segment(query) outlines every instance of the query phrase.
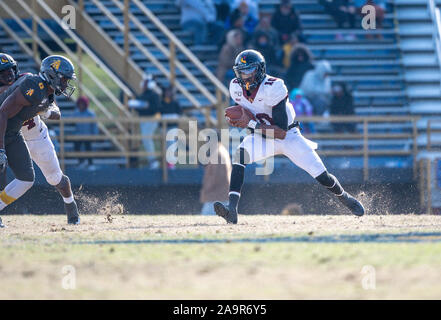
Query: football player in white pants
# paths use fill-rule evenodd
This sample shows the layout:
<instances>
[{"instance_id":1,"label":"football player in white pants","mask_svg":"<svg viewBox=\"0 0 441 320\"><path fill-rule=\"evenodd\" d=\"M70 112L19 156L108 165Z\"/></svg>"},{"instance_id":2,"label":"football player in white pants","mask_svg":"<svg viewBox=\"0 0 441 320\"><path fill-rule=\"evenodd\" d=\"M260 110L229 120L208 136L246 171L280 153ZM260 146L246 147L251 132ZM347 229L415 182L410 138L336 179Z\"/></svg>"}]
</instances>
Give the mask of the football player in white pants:
<instances>
[{"instance_id":1,"label":"football player in white pants","mask_svg":"<svg viewBox=\"0 0 441 320\"><path fill-rule=\"evenodd\" d=\"M317 144L303 137L298 128L298 124L295 120L295 111L288 99L288 92L283 80L266 75L266 66L264 57L258 52L254 50L245 50L237 56L233 69L237 77L230 82L230 94L235 103L243 107L247 110L240 119L232 120L227 119L232 126L251 129L252 133L244 138L237 150L233 162L229 195L229 202L227 206L218 201L214 205L215 212L229 223L237 224L237 209L244 178L244 171L247 164L262 160L280 154L287 156L293 163L307 172L321 184L333 193L354 215L361 216L365 211L363 205L343 189L336 177L329 173L316 152Z\"/></svg>"},{"instance_id":2,"label":"football player in white pants","mask_svg":"<svg viewBox=\"0 0 441 320\"><path fill-rule=\"evenodd\" d=\"M74 199L69 178L62 173L59 163L53 144L50 138L46 124L41 120L39 115L38 115L24 122L21 131L22 136L25 140L28 150L33 161L38 165L49 184L54 186L63 198L65 209L69 224L79 224L80 220L77 205ZM21 77L28 74L19 74L17 63L11 56L0 53L0 59L5 62L0 64L0 94ZM54 102L43 111L40 114L44 119L58 120L62 116L58 107ZM6 177L2 180L6 181ZM0 219L0 226L2 224ZM32 185L31 183L28 190Z\"/></svg>"},{"instance_id":3,"label":"football player in white pants","mask_svg":"<svg viewBox=\"0 0 441 320\"><path fill-rule=\"evenodd\" d=\"M32 159L40 169L49 184L55 187L63 198L65 209L68 219L68 224L79 224L81 219L69 219L69 217L78 216L78 210L76 202L73 195L69 178L62 172L53 143L50 138L47 126L40 118L55 120L60 119L61 115L59 108L54 104L43 114L35 117L24 124L21 131L29 150Z\"/></svg>"}]
</instances>

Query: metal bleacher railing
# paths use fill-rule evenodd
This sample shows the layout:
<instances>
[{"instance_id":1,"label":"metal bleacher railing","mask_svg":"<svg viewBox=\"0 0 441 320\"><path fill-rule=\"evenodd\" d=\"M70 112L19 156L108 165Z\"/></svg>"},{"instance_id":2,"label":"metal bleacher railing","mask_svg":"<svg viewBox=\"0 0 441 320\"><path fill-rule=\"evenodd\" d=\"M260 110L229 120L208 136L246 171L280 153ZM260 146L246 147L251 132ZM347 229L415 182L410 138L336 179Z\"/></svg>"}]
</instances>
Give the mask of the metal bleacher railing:
<instances>
[{"instance_id":1,"label":"metal bleacher railing","mask_svg":"<svg viewBox=\"0 0 441 320\"><path fill-rule=\"evenodd\" d=\"M65 29L68 34L74 39L78 45L78 52L73 52L65 43L47 24L38 14L37 5L43 10L55 21L61 26L62 21L43 0L33 0L31 6L22 0L16 0L17 5L32 18L32 28L29 28L23 20L4 2L0 2L0 6L9 16L9 18L16 22L28 37L32 38L32 56L37 63L41 62L38 52L38 48L42 49L47 55L51 55L55 53L40 36L38 32L38 28L43 29L48 35L72 60L77 66L77 73L80 79L78 83L79 89L85 93L97 107L99 115L108 120L111 126L106 126L102 120L97 123L98 127L120 152L126 151L129 147L123 144L120 140L116 138L116 134L128 134L128 129L120 121L121 118L132 118L131 114L110 89L99 79L90 70L82 61L82 55L86 54L98 65L106 71L110 78L117 86L122 91L131 96L133 95L128 87L124 85L88 47L82 40L77 37L69 29ZM89 76L105 95L118 109L121 117L117 117L109 111L104 102L97 95L87 88L81 80L84 75ZM23 48L27 47L23 40L4 24L4 28L19 44ZM25 49L25 52L29 53L29 49Z\"/></svg>"},{"instance_id":2,"label":"metal bleacher railing","mask_svg":"<svg viewBox=\"0 0 441 320\"><path fill-rule=\"evenodd\" d=\"M48 124L54 124L58 123L60 128L57 138L59 145L59 150L58 154L61 166L64 171L67 158L115 158L122 157L127 159L154 156L160 159L162 165L163 181L167 182L168 177L167 172L166 151L167 145L166 136L170 125L181 127L187 125L193 119L185 117L178 119L172 119L149 117L127 118L120 120L126 125L132 127L138 126L143 122L157 122L161 124L160 134L150 136L146 136L139 134L129 134L121 133L116 136L119 140L123 141L128 145L139 145L139 142L144 139L150 139L160 141L160 152L149 152L132 148L131 150L97 151L66 151L66 142L77 141L101 141L108 138L104 135L82 135L66 133L64 129L69 125L83 123L110 122L111 120L104 118L99 119L95 118L74 118L66 117L56 121L47 121Z\"/></svg>"},{"instance_id":3,"label":"metal bleacher railing","mask_svg":"<svg viewBox=\"0 0 441 320\"><path fill-rule=\"evenodd\" d=\"M441 148L439 136L441 132L441 119L428 119L427 121L426 136L425 147L419 155L417 159L418 167L418 172L420 196L420 202L426 209L427 214L432 214L432 207L431 207L433 187L434 182L438 181L439 179L434 177L433 168L433 159L441 159Z\"/></svg>"},{"instance_id":4,"label":"metal bleacher railing","mask_svg":"<svg viewBox=\"0 0 441 320\"><path fill-rule=\"evenodd\" d=\"M363 176L365 181L369 181L369 158L376 156L409 156L413 158L414 179L417 174L417 165L416 161L418 151L417 138L418 134L417 127L418 117L402 116L380 117L336 116L334 117L313 117L297 118L303 123L362 123L362 130L358 133L325 133L305 134L305 137L315 140L329 140L338 141L342 146L349 141L362 141L348 150L342 147L331 150L323 150L319 148L318 153L324 156L337 156L342 157L363 156ZM161 143L160 152L149 153L137 150L126 151L74 152L64 150L66 142L83 140L92 141L98 141L106 137L102 135L73 135L64 133L64 128L69 124L94 122L98 119L88 118L63 118L59 121L60 133L57 138L60 146L59 156L61 165L64 169L66 158L77 158L142 157L153 155L161 159L162 167L163 181L167 183L167 171L166 152L167 146L166 135L171 123L186 127L191 119L187 118L173 119L159 119L152 117L142 117L138 118L129 118L122 120L133 127L144 121L158 121L161 125L160 133L150 137L137 134L117 135L118 139L126 141L139 141L143 139L155 139ZM373 133L368 130L369 124L382 123L409 123L413 129L410 133ZM383 140L390 141L390 145L394 145L394 140L402 140L405 139L411 147L398 149L391 147L377 149L369 147L374 141ZM101 119L98 121L109 121L109 119Z\"/></svg>"},{"instance_id":5,"label":"metal bleacher railing","mask_svg":"<svg viewBox=\"0 0 441 320\"><path fill-rule=\"evenodd\" d=\"M432 199L433 185L434 178L432 170L433 165L432 163L433 159L440 158L441 154L439 146L439 135L441 132L441 119L434 118L434 119L429 118L427 121L426 134L425 149L418 158L418 172L420 196L420 202L426 209L428 214L432 214ZM435 49L435 54L439 69L438 69L440 85L439 89L441 92L441 13L436 0L428 0L427 6L433 26L432 30L432 38Z\"/></svg>"},{"instance_id":6,"label":"metal bleacher railing","mask_svg":"<svg viewBox=\"0 0 441 320\"><path fill-rule=\"evenodd\" d=\"M127 98L131 96L139 82L145 70L143 66L134 62L132 54L134 48L154 66L198 110L205 116L205 126L225 127L223 111L229 100L228 90L161 20L140 0L109 0L105 1L89 0L59 0L60 3L72 5L76 8L84 9L85 4L94 6L123 37L122 47L103 30L99 26L85 10L79 10L84 34L80 27L76 30L66 30L68 36L78 44L76 53L64 44L64 40L55 35L37 13L42 11L61 26L62 22L48 4L49 0L32 0L31 5L22 0L17 0L18 5L32 18L32 28L29 28L17 14L0 0L0 5L32 40L31 48L0 19L1 26L22 48L29 55L39 62L38 47L48 54L53 53L44 41L39 37L38 28L45 30L48 34L73 60L79 67L78 71L80 80L83 75L93 79L120 113L120 118L108 112L108 104L104 103L80 81L79 85L101 111L97 119L78 119L66 117L53 123L58 125L60 129L57 137L60 144L59 158L63 169L68 159L79 158L125 158L127 166L131 157L144 157L152 155L139 149L140 141L144 139L155 139L160 141L160 151L153 154L161 159L163 181L167 183L166 146L165 135L173 120L150 118L134 118L127 110ZM353 157L361 156L363 160L363 176L365 181L369 181L369 158L379 156L391 157L406 156L412 157L415 178L420 168L420 180L423 172L427 172L423 162L417 163L419 140L417 121L421 118L406 116L352 116L350 117L319 117L299 118L301 122L328 123L346 122L351 123L358 123L358 133L339 133L323 132L304 135L313 140L328 141L337 146L333 149L319 149L319 153L324 156ZM353 47L358 50L367 51L391 46L394 51L397 43L382 43L380 47L376 42L361 40L362 32L356 31L361 43L350 44L346 43L337 45L332 37L336 30L306 30L306 35L310 37L314 36L318 38L310 44L311 49L319 52L321 58L334 58L333 65L341 69L337 80L356 81L365 81L369 78L369 88L365 87L363 92L357 92L358 100L366 96L366 101L360 109L378 112L376 108L386 110L382 102L374 103L373 98L382 97L381 93L370 89L379 87L377 81L387 82L400 80L402 75L376 75L367 77L363 74L358 74L362 68L358 58L354 56L352 62L347 62L348 56L340 57L340 50ZM116 67L112 70L108 70L109 61L105 59L106 53L100 52L100 58L93 53L97 48L87 37L86 18L91 28L97 31L94 36L101 34L108 37L108 45L113 46L118 53L111 58L122 63L122 70L129 70L128 66L135 70L137 77L131 78L118 71ZM123 103L97 79L82 62L82 54L87 54L95 63L101 67L124 94ZM111 140L117 149L109 151L76 152L70 151L68 144L78 140L96 141ZM77 123L96 121L103 134L90 136L73 135L67 128ZM145 137L138 134L136 129L141 121L159 121L162 125L159 135ZM432 135L436 130L429 120L427 127L427 144L423 147L430 151L440 143L432 140ZM387 128L377 132L371 129L376 123L388 127L394 124L406 124L405 129L389 132ZM392 101L389 109L393 109L394 114L405 112L402 101ZM384 60L389 64L397 64L395 51L384 54ZM404 92L399 84L386 94L393 97ZM146 20L158 30L160 35L145 26ZM405 140L410 147L404 148L399 146L398 140ZM202 84L208 82L215 88L215 94ZM105 40L95 39L95 45L100 48ZM384 143L383 148L371 148L376 142ZM368 65L378 63L377 59L366 59ZM177 121L184 126L190 118L183 118ZM377 32L393 36L391 29ZM348 65L352 68L349 76L344 68ZM215 108L217 112L216 119L211 114ZM152 46L161 55L153 54ZM368 68L369 74L377 69ZM436 39L440 40L438 27ZM149 41L150 48L142 39ZM272 6L280 1L273 0ZM195 75L196 68L201 76ZM327 35L325 41L320 37ZM426 129L420 127L420 133ZM441 49L437 56L441 57ZM349 148L341 147L349 144ZM188 84L193 87L190 91Z\"/></svg>"},{"instance_id":7,"label":"metal bleacher railing","mask_svg":"<svg viewBox=\"0 0 441 320\"><path fill-rule=\"evenodd\" d=\"M192 107L198 109L204 116L207 127L219 127L225 126L222 114L223 109L229 101L229 91L214 75L151 11L142 1L135 0L125 1L110 0L105 3L95 0L88 0L86 4L95 6L95 10L108 19L108 23L113 25L123 38L123 59L130 59L132 49L136 49L139 54L149 61L160 74L167 78L170 84L191 103ZM200 76L195 76L193 71L189 70L189 65L184 63L180 60L182 56L189 61L191 67L200 72ZM82 0L75 1L67 0L71 5L83 7L86 2ZM156 34L146 27L146 20L158 30ZM211 92L203 82L208 82L215 88L215 92ZM195 89L191 91L181 80L186 80ZM216 110L216 117L212 116L211 110ZM87 10L83 10L82 14L88 16ZM153 52L152 48L158 51L160 56ZM146 40L152 47L144 45ZM96 23L96 28L101 28ZM164 58L169 62L164 63ZM178 71L182 77L178 77Z\"/></svg>"}]
</instances>

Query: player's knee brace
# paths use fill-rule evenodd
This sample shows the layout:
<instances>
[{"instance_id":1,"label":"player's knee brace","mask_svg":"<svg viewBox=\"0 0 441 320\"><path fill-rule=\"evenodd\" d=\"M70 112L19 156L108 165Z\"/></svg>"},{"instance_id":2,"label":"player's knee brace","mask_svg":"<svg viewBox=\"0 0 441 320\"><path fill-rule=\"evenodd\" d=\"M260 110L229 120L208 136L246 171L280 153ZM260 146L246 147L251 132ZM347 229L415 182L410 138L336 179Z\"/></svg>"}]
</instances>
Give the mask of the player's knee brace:
<instances>
[{"instance_id":1,"label":"player's knee brace","mask_svg":"<svg viewBox=\"0 0 441 320\"><path fill-rule=\"evenodd\" d=\"M330 191L338 196L342 195L344 193L344 189L343 188L340 184L336 177L326 171L325 171L317 177L316 178L317 181L324 186L330 190Z\"/></svg>"},{"instance_id":2,"label":"player's knee brace","mask_svg":"<svg viewBox=\"0 0 441 320\"><path fill-rule=\"evenodd\" d=\"M46 179L49 184L53 186L57 186L58 184L62 182L63 174L59 169L58 171L52 172L46 176Z\"/></svg>"}]
</instances>

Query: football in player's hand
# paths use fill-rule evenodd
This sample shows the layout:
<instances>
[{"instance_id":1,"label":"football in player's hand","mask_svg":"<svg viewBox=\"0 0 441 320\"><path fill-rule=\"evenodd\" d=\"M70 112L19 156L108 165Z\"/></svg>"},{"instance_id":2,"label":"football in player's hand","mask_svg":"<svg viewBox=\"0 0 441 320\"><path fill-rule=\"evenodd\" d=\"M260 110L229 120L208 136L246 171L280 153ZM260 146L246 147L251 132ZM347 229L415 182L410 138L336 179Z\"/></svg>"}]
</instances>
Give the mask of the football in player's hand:
<instances>
[{"instance_id":1,"label":"football in player's hand","mask_svg":"<svg viewBox=\"0 0 441 320\"><path fill-rule=\"evenodd\" d=\"M234 126L245 127L251 119L255 119L254 115L247 109L237 105L236 106L232 106L225 109L225 116L227 120L230 124Z\"/></svg>"},{"instance_id":2,"label":"football in player's hand","mask_svg":"<svg viewBox=\"0 0 441 320\"><path fill-rule=\"evenodd\" d=\"M237 105L233 106L232 106L225 109L225 116L228 121L234 121L238 120L243 116L244 110L241 106Z\"/></svg>"}]
</instances>

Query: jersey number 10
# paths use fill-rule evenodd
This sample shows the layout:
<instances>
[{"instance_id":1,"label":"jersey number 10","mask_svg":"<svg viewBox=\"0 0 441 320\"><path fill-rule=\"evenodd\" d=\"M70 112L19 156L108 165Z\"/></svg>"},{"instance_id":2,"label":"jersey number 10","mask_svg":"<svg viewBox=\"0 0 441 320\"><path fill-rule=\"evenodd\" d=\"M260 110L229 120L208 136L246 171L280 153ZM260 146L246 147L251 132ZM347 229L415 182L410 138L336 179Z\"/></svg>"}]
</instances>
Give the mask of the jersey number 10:
<instances>
[{"instance_id":1,"label":"jersey number 10","mask_svg":"<svg viewBox=\"0 0 441 320\"><path fill-rule=\"evenodd\" d=\"M257 114L256 115L257 120L258 119L260 123L268 125L273 125L274 123L273 119L267 114L265 113L259 113Z\"/></svg>"},{"instance_id":2,"label":"jersey number 10","mask_svg":"<svg viewBox=\"0 0 441 320\"><path fill-rule=\"evenodd\" d=\"M28 120L23 123L23 127L26 126L27 126L28 131L29 130L35 127L36 125L34 119L29 119L31 120Z\"/></svg>"}]
</instances>

